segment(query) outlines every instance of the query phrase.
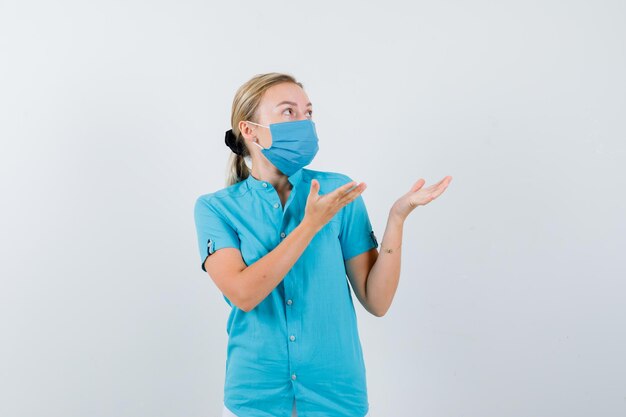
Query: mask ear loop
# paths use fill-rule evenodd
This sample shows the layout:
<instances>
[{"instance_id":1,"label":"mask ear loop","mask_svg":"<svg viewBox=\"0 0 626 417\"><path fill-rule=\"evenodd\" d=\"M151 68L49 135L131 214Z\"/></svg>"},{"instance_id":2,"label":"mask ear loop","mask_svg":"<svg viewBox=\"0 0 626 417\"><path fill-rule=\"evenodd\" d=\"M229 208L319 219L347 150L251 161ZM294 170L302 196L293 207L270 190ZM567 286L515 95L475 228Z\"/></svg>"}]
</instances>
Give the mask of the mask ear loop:
<instances>
[{"instance_id":1,"label":"mask ear loop","mask_svg":"<svg viewBox=\"0 0 626 417\"><path fill-rule=\"evenodd\" d=\"M263 127L269 129L269 126L262 125L254 122L248 121L245 122L249 123ZM260 145L255 141L251 142L261 149L267 149Z\"/></svg>"},{"instance_id":2,"label":"mask ear loop","mask_svg":"<svg viewBox=\"0 0 626 417\"><path fill-rule=\"evenodd\" d=\"M269 128L269 126L262 125L254 122L248 121L245 122L253 124L266 128Z\"/></svg>"}]
</instances>

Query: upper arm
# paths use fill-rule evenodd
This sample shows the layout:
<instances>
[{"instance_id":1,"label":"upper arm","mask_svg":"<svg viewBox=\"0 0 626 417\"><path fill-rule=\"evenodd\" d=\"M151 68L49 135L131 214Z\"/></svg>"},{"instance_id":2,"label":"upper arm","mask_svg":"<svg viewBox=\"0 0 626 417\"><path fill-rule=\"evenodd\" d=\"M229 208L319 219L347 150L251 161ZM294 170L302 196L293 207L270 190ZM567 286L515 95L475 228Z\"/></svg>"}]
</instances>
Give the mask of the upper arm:
<instances>
[{"instance_id":1,"label":"upper arm","mask_svg":"<svg viewBox=\"0 0 626 417\"><path fill-rule=\"evenodd\" d=\"M346 269L346 273L355 294L363 306L369 311L366 294L366 284L368 275L378 256L378 243L372 227L363 197L360 194L357 198L343 208L343 212L339 237ZM349 177L347 181L352 181Z\"/></svg>"},{"instance_id":2,"label":"upper arm","mask_svg":"<svg viewBox=\"0 0 626 417\"><path fill-rule=\"evenodd\" d=\"M344 261L346 261L362 253L378 247L378 243L371 224L366 206L362 195L360 195L341 209L343 212L341 219L339 238ZM352 180L346 176L350 182Z\"/></svg>"},{"instance_id":3,"label":"upper arm","mask_svg":"<svg viewBox=\"0 0 626 417\"><path fill-rule=\"evenodd\" d=\"M194 209L194 216L200 257L202 261L201 267L211 278L223 294L234 303L238 305L240 298L240 287L234 277L246 267L240 251L240 241L235 229L221 214L204 199L198 197Z\"/></svg>"},{"instance_id":4,"label":"upper arm","mask_svg":"<svg viewBox=\"0 0 626 417\"><path fill-rule=\"evenodd\" d=\"M347 277L356 296L359 301L368 312L375 314L369 307L367 301L366 284L369 273L377 259L379 254L377 248L373 248L365 252L351 258L345 262Z\"/></svg>"}]
</instances>

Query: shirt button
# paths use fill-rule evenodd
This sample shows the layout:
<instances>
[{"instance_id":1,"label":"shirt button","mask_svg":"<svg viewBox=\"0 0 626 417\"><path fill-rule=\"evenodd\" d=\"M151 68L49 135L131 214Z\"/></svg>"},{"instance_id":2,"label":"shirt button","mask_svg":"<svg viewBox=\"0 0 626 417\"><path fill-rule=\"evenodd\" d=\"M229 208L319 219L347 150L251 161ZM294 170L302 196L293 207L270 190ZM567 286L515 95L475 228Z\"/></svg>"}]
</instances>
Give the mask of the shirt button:
<instances>
[{"instance_id":1,"label":"shirt button","mask_svg":"<svg viewBox=\"0 0 626 417\"><path fill-rule=\"evenodd\" d=\"M281 237L282 238L283 238L287 235L283 232L282 231L280 235Z\"/></svg>"},{"instance_id":2,"label":"shirt button","mask_svg":"<svg viewBox=\"0 0 626 417\"><path fill-rule=\"evenodd\" d=\"M274 206L274 208L278 208L280 206L279 203L275 203Z\"/></svg>"},{"instance_id":3,"label":"shirt button","mask_svg":"<svg viewBox=\"0 0 626 417\"><path fill-rule=\"evenodd\" d=\"M291 341L295 341L296 337L293 335L291 335L290 338Z\"/></svg>"},{"instance_id":4,"label":"shirt button","mask_svg":"<svg viewBox=\"0 0 626 417\"><path fill-rule=\"evenodd\" d=\"M267 183L263 182L262 185L264 188L267 188L268 184L267 186Z\"/></svg>"},{"instance_id":5,"label":"shirt button","mask_svg":"<svg viewBox=\"0 0 626 417\"><path fill-rule=\"evenodd\" d=\"M294 380L296 379L296 374L292 374L291 379Z\"/></svg>"},{"instance_id":6,"label":"shirt button","mask_svg":"<svg viewBox=\"0 0 626 417\"><path fill-rule=\"evenodd\" d=\"M293 303L291 299L288 299L287 302L288 305L292 305L292 303Z\"/></svg>"}]
</instances>

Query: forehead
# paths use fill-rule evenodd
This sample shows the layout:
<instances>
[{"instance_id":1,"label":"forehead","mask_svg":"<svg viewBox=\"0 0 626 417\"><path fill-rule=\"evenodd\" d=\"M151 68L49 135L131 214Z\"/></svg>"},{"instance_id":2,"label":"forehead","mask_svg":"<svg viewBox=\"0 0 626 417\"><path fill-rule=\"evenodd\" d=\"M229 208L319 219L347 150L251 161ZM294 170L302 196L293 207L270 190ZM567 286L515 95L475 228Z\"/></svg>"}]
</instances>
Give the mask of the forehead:
<instances>
[{"instance_id":1,"label":"forehead","mask_svg":"<svg viewBox=\"0 0 626 417\"><path fill-rule=\"evenodd\" d=\"M272 86L265 91L259 105L268 108L272 108L284 100L295 102L300 106L305 107L310 100L309 100L308 96L301 87L296 84L289 82L284 82Z\"/></svg>"}]
</instances>

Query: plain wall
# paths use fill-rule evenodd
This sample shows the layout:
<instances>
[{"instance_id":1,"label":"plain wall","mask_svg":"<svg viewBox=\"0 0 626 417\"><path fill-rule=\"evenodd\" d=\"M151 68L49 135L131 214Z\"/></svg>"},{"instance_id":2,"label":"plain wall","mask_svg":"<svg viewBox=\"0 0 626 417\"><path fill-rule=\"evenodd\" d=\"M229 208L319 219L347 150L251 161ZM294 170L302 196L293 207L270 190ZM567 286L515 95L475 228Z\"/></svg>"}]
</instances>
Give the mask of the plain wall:
<instances>
[{"instance_id":1,"label":"plain wall","mask_svg":"<svg viewBox=\"0 0 626 417\"><path fill-rule=\"evenodd\" d=\"M226 351L228 306L210 277L200 269L192 207L197 196L223 188L229 151L223 142L235 90L250 77L266 71L289 72L303 83L314 107L321 148L310 169L343 172L369 185L363 195L377 237L382 238L389 207L421 177L429 185L450 174L454 179L444 194L427 206L417 208L405 223L400 284L391 308L383 318L373 317L355 300L367 371L371 417L405 416L434 417L614 417L626 415L625 208L626 164L626 3L619 1L254 2L162 1L0 1L0 190L2 194L0 246L0 415L10 417L208 417L221 415Z\"/></svg>"}]
</instances>

